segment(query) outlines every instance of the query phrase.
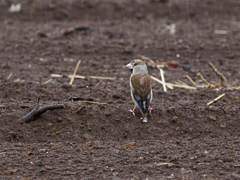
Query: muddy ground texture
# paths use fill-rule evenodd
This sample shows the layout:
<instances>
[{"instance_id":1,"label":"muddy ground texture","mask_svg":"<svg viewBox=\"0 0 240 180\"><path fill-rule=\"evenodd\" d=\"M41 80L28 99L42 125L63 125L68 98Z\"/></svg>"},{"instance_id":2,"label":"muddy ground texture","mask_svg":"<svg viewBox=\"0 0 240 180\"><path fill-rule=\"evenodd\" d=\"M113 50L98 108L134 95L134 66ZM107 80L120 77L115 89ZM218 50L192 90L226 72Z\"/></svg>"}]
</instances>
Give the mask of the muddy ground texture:
<instances>
[{"instance_id":1,"label":"muddy ground texture","mask_svg":"<svg viewBox=\"0 0 240 180\"><path fill-rule=\"evenodd\" d=\"M13 0L2 0L0 4L0 140L0 179L159 179L240 179L240 114L239 110L240 100L240 92L230 88L240 86L240 2L233 0L225 1L221 0L163 1L113 0L99 1L76 0L70 1L58 1L22 0L22 10L18 13L7 12ZM210 61L229 80L223 88L191 90L176 88L164 92L161 84L152 81L154 99L151 105L153 110L149 117L149 122L144 124L140 121L141 114L138 108L135 117L126 110L133 108L129 91L129 81L130 71L123 67L133 59L138 58L137 53L150 58L157 62L174 62L180 65L177 69L164 68L166 82L173 83L179 79L187 84L193 86L183 75L188 75L197 83L204 84L196 73L201 72L208 82L217 83L218 77L208 65ZM17 120L36 107L40 96L40 106L55 104L64 104L65 108L46 112L35 121L23 124ZM70 81L69 77L73 72L78 60L82 60L76 75L91 76L116 77L116 80L82 79L75 79L72 87L68 85ZM158 69L148 65L150 75L160 78ZM226 96L209 106L206 104L224 92ZM176 32L170 31L172 24L176 24ZM51 74L64 75L61 77L51 77Z\"/></svg>"}]
</instances>

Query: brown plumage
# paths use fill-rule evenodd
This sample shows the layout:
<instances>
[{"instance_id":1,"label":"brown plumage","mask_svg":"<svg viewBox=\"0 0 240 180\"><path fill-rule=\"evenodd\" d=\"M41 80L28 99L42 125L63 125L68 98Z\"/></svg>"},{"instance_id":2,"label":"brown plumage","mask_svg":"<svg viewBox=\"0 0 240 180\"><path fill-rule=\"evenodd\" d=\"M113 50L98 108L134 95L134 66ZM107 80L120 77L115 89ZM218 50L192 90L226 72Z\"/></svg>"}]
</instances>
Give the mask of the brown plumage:
<instances>
[{"instance_id":1,"label":"brown plumage","mask_svg":"<svg viewBox=\"0 0 240 180\"><path fill-rule=\"evenodd\" d=\"M137 75L133 75L131 78L131 82L133 89L133 93L141 97L142 100L146 100L149 93L150 95L151 91L151 87L150 78L148 74L139 74Z\"/></svg>"}]
</instances>

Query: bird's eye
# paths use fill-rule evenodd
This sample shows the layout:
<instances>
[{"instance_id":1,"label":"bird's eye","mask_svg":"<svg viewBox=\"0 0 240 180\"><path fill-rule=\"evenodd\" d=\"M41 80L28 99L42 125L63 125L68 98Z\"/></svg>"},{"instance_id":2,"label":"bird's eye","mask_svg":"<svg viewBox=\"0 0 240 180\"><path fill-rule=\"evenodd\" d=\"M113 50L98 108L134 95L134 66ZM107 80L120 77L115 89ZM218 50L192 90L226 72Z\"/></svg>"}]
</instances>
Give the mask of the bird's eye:
<instances>
[{"instance_id":1,"label":"bird's eye","mask_svg":"<svg viewBox=\"0 0 240 180\"><path fill-rule=\"evenodd\" d=\"M133 66L133 67L136 66L137 66L137 64L136 62Z\"/></svg>"}]
</instances>

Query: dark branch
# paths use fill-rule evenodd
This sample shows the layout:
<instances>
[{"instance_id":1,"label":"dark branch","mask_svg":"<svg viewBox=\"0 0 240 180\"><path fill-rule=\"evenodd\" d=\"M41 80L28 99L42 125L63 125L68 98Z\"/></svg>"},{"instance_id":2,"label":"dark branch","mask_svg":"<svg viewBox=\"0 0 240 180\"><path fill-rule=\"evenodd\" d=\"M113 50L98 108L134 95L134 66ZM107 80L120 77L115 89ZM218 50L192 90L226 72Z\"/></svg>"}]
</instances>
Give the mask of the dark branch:
<instances>
[{"instance_id":1,"label":"dark branch","mask_svg":"<svg viewBox=\"0 0 240 180\"><path fill-rule=\"evenodd\" d=\"M25 116L19 119L19 121L25 122L29 122L33 121L38 117L45 112L49 110L59 109L60 108L64 108L64 105L62 104L53 104L55 105L51 105L45 106L43 107L38 109L38 106L35 108Z\"/></svg>"}]
</instances>

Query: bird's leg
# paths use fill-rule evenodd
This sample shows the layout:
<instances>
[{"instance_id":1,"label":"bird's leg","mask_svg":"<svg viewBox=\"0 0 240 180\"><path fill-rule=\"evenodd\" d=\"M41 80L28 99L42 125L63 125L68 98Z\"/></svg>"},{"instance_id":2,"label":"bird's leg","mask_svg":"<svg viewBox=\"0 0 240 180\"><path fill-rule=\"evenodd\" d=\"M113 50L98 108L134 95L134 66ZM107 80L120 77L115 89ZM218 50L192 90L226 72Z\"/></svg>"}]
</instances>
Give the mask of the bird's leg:
<instances>
[{"instance_id":1,"label":"bird's leg","mask_svg":"<svg viewBox=\"0 0 240 180\"><path fill-rule=\"evenodd\" d=\"M136 105L132 111L131 109L127 111L131 112L135 117L135 111L134 113L136 107Z\"/></svg>"},{"instance_id":2,"label":"bird's leg","mask_svg":"<svg viewBox=\"0 0 240 180\"><path fill-rule=\"evenodd\" d=\"M150 114L153 108L151 108L150 105L148 109L148 110Z\"/></svg>"}]
</instances>

